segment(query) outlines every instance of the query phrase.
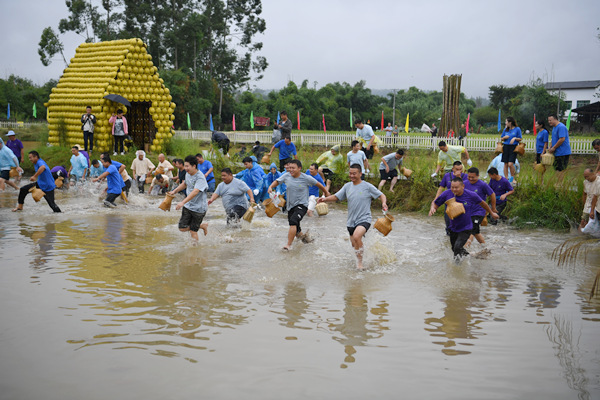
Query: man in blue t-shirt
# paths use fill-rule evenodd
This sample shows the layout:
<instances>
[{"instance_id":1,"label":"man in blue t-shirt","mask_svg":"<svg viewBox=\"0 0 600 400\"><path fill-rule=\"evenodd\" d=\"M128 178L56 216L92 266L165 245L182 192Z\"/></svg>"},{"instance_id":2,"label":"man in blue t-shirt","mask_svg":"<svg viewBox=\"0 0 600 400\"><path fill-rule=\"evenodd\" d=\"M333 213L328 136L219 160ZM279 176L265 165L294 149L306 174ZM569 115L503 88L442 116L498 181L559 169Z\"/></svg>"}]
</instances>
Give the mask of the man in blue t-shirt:
<instances>
[{"instance_id":1,"label":"man in blue t-shirt","mask_svg":"<svg viewBox=\"0 0 600 400\"><path fill-rule=\"evenodd\" d=\"M481 199L477 193L465 189L463 180L459 177L454 177L451 182L451 188L445 191L438 197L432 201L430 209L429 216L434 215L438 208L440 206L450 199L454 198L456 202L461 203L464 207L465 212L450 220L449 231L450 229L450 241L454 256L456 261L469 254L464 248L470 236L473 225L471 218L478 204L493 217L497 219L498 215L490 209L490 207Z\"/></svg>"},{"instance_id":2,"label":"man in blue t-shirt","mask_svg":"<svg viewBox=\"0 0 600 400\"><path fill-rule=\"evenodd\" d=\"M269 155L271 155L275 148L279 149L280 172L282 172L285 170L285 166L288 162L292 160L292 154L296 160L297 158L298 160L296 147L289 137L287 137L273 145Z\"/></svg>"},{"instance_id":3,"label":"man in blue t-shirt","mask_svg":"<svg viewBox=\"0 0 600 400\"><path fill-rule=\"evenodd\" d=\"M215 190L215 181L213 164L209 161L204 159L202 154L199 152L196 156L198 162L197 167L199 171L203 173L207 182L208 188L208 192L213 193Z\"/></svg>"},{"instance_id":4,"label":"man in blue t-shirt","mask_svg":"<svg viewBox=\"0 0 600 400\"><path fill-rule=\"evenodd\" d=\"M553 127L552 132L552 146L548 148L548 152L555 155L554 167L556 171L561 171L565 170L568 164L571 152L571 148L569 142L569 136L568 131L565 125L559 121L557 115L550 115L548 118L549 125Z\"/></svg>"},{"instance_id":5,"label":"man in blue t-shirt","mask_svg":"<svg viewBox=\"0 0 600 400\"><path fill-rule=\"evenodd\" d=\"M20 188L17 207L12 210L14 212L23 210L24 200L29 191L34 188L40 188L44 193L44 197L53 211L58 213L61 212L60 208L54 203L54 196L55 182L48 166L40 157L38 151L30 151L28 155L30 162L34 165L35 173L30 179L32 183Z\"/></svg>"},{"instance_id":6,"label":"man in blue t-shirt","mask_svg":"<svg viewBox=\"0 0 600 400\"><path fill-rule=\"evenodd\" d=\"M119 170L112 162L109 155L105 154L101 159L105 171L101 175L96 178L92 179L93 183L106 178L107 182L107 196L104 202L104 206L113 208L116 207L115 201L121 194L125 185L125 183L119 172Z\"/></svg>"},{"instance_id":7,"label":"man in blue t-shirt","mask_svg":"<svg viewBox=\"0 0 600 400\"><path fill-rule=\"evenodd\" d=\"M496 198L496 212L500 217L503 221L507 219L502 213L507 205L507 197L513 194L514 190L511 184L506 178L501 176L496 168L492 167L487 171L490 178L489 187L494 191ZM490 222L493 226L497 224L497 220L493 218L490 218Z\"/></svg>"}]
</instances>

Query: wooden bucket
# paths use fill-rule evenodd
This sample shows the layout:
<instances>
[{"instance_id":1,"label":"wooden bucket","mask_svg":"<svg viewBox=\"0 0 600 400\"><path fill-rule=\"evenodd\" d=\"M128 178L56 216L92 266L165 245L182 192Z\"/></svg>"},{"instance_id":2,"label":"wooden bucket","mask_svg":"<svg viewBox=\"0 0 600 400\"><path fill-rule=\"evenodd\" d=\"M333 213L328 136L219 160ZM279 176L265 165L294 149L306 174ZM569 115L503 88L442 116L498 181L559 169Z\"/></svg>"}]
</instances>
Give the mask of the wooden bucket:
<instances>
[{"instance_id":1,"label":"wooden bucket","mask_svg":"<svg viewBox=\"0 0 600 400\"><path fill-rule=\"evenodd\" d=\"M406 178L410 178L410 177L413 173L413 171L407 168L403 168L402 167L401 172Z\"/></svg>"},{"instance_id":2,"label":"wooden bucket","mask_svg":"<svg viewBox=\"0 0 600 400\"><path fill-rule=\"evenodd\" d=\"M327 215L329 210L327 203L323 202L319 203L318 203L315 208L316 210L318 215L321 216Z\"/></svg>"},{"instance_id":3,"label":"wooden bucket","mask_svg":"<svg viewBox=\"0 0 600 400\"><path fill-rule=\"evenodd\" d=\"M516 146L514 152L519 154L520 155L524 155L525 153L525 143L521 142Z\"/></svg>"},{"instance_id":4,"label":"wooden bucket","mask_svg":"<svg viewBox=\"0 0 600 400\"><path fill-rule=\"evenodd\" d=\"M58 189L62 188L64 184L64 177L60 176L55 180L55 184Z\"/></svg>"},{"instance_id":5,"label":"wooden bucket","mask_svg":"<svg viewBox=\"0 0 600 400\"><path fill-rule=\"evenodd\" d=\"M482 221L480 225L483 226L487 226L488 224L487 216L485 216Z\"/></svg>"},{"instance_id":6,"label":"wooden bucket","mask_svg":"<svg viewBox=\"0 0 600 400\"><path fill-rule=\"evenodd\" d=\"M538 163L540 164L534 164L534 170L539 173L541 174L545 173L546 169L546 166L544 164Z\"/></svg>"},{"instance_id":7,"label":"wooden bucket","mask_svg":"<svg viewBox=\"0 0 600 400\"><path fill-rule=\"evenodd\" d=\"M392 222L395 220L393 216L389 214L386 214L385 216L377 219L374 225L374 228L381 232L384 236L387 236L392 230Z\"/></svg>"},{"instance_id":8,"label":"wooden bucket","mask_svg":"<svg viewBox=\"0 0 600 400\"><path fill-rule=\"evenodd\" d=\"M35 201L35 202L39 202L44 196L45 194L41 189L34 187L33 187L28 191L32 193L32 196Z\"/></svg>"},{"instance_id":9,"label":"wooden bucket","mask_svg":"<svg viewBox=\"0 0 600 400\"><path fill-rule=\"evenodd\" d=\"M451 198L445 202L446 206L446 214L450 217L448 218L453 219L465 213L465 209L463 204L458 202L457 202L455 198Z\"/></svg>"},{"instance_id":10,"label":"wooden bucket","mask_svg":"<svg viewBox=\"0 0 600 400\"><path fill-rule=\"evenodd\" d=\"M242 217L242 219L250 223L252 222L255 212L255 208L252 206L251 205Z\"/></svg>"},{"instance_id":11,"label":"wooden bucket","mask_svg":"<svg viewBox=\"0 0 600 400\"><path fill-rule=\"evenodd\" d=\"M263 201L263 205L265 206L265 212L269 218L272 218L276 213L280 211L280 209L274 204L272 198L271 200L270 198Z\"/></svg>"},{"instance_id":12,"label":"wooden bucket","mask_svg":"<svg viewBox=\"0 0 600 400\"><path fill-rule=\"evenodd\" d=\"M541 163L544 165L550 166L554 164L555 157L554 154L548 153L546 153L541 156Z\"/></svg>"},{"instance_id":13,"label":"wooden bucket","mask_svg":"<svg viewBox=\"0 0 600 400\"><path fill-rule=\"evenodd\" d=\"M16 167L12 167L10 170L9 174L9 178L15 178L19 176L19 173Z\"/></svg>"},{"instance_id":14,"label":"wooden bucket","mask_svg":"<svg viewBox=\"0 0 600 400\"><path fill-rule=\"evenodd\" d=\"M278 197L279 202L277 206L281 208L282 210L286 203L285 196L282 194L280 194Z\"/></svg>"},{"instance_id":15,"label":"wooden bucket","mask_svg":"<svg viewBox=\"0 0 600 400\"><path fill-rule=\"evenodd\" d=\"M266 154L262 157L261 162L263 164L270 164L271 160L270 159L270 155Z\"/></svg>"},{"instance_id":16,"label":"wooden bucket","mask_svg":"<svg viewBox=\"0 0 600 400\"><path fill-rule=\"evenodd\" d=\"M172 201L175 196L171 194L167 193L164 200L163 201L158 207L164 211L170 211Z\"/></svg>"},{"instance_id":17,"label":"wooden bucket","mask_svg":"<svg viewBox=\"0 0 600 400\"><path fill-rule=\"evenodd\" d=\"M503 152L503 144L501 142L497 142L495 150L495 154L497 155Z\"/></svg>"}]
</instances>

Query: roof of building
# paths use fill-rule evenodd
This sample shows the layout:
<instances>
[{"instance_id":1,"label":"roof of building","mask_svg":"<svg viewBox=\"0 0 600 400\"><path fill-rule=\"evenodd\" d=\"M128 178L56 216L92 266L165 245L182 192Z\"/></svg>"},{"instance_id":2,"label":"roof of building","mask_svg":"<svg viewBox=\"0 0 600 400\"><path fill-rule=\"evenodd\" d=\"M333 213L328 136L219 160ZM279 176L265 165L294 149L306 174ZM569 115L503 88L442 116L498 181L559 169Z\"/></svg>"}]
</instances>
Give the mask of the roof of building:
<instances>
[{"instance_id":1,"label":"roof of building","mask_svg":"<svg viewBox=\"0 0 600 400\"><path fill-rule=\"evenodd\" d=\"M572 108L572 112L575 112L579 114L600 114L600 102L596 102L587 105L573 109Z\"/></svg>"},{"instance_id":2,"label":"roof of building","mask_svg":"<svg viewBox=\"0 0 600 400\"><path fill-rule=\"evenodd\" d=\"M600 84L600 80L589 80L587 81L581 81L559 82L549 82L544 85L547 90L570 89L576 89L597 88Z\"/></svg>"}]
</instances>

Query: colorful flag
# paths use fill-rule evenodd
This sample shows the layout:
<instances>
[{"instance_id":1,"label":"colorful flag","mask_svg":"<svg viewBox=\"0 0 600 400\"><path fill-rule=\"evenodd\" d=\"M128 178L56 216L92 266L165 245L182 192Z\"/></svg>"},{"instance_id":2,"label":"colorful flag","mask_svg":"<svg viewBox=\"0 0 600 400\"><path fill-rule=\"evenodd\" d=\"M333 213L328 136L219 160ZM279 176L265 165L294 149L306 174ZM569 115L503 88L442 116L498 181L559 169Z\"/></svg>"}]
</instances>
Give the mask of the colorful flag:
<instances>
[{"instance_id":1,"label":"colorful flag","mask_svg":"<svg viewBox=\"0 0 600 400\"><path fill-rule=\"evenodd\" d=\"M33 108L33 117L36 118L37 118L36 104L34 101Z\"/></svg>"},{"instance_id":2,"label":"colorful flag","mask_svg":"<svg viewBox=\"0 0 600 400\"><path fill-rule=\"evenodd\" d=\"M352 114L352 107L350 110L350 128L352 129L354 126Z\"/></svg>"},{"instance_id":3,"label":"colorful flag","mask_svg":"<svg viewBox=\"0 0 600 400\"><path fill-rule=\"evenodd\" d=\"M405 126L405 132L408 133L409 129L409 114L408 112Z\"/></svg>"},{"instance_id":4,"label":"colorful flag","mask_svg":"<svg viewBox=\"0 0 600 400\"><path fill-rule=\"evenodd\" d=\"M470 113L469 113L466 121L465 132L465 136L468 136L469 131L469 127Z\"/></svg>"},{"instance_id":5,"label":"colorful flag","mask_svg":"<svg viewBox=\"0 0 600 400\"><path fill-rule=\"evenodd\" d=\"M237 130L236 129L235 118L235 114L233 114L232 123L233 131Z\"/></svg>"},{"instance_id":6,"label":"colorful flag","mask_svg":"<svg viewBox=\"0 0 600 400\"><path fill-rule=\"evenodd\" d=\"M251 129L254 129L254 122L253 111L251 111L250 119L250 123Z\"/></svg>"},{"instance_id":7,"label":"colorful flag","mask_svg":"<svg viewBox=\"0 0 600 400\"><path fill-rule=\"evenodd\" d=\"M189 111L187 114L187 120L188 130L191 130L191 122L189 114Z\"/></svg>"},{"instance_id":8,"label":"colorful flag","mask_svg":"<svg viewBox=\"0 0 600 400\"><path fill-rule=\"evenodd\" d=\"M300 114L298 110L297 113L297 126L298 128L296 129L300 130Z\"/></svg>"},{"instance_id":9,"label":"colorful flag","mask_svg":"<svg viewBox=\"0 0 600 400\"><path fill-rule=\"evenodd\" d=\"M322 114L323 122L323 129L326 134L326 128L324 114Z\"/></svg>"},{"instance_id":10,"label":"colorful flag","mask_svg":"<svg viewBox=\"0 0 600 400\"><path fill-rule=\"evenodd\" d=\"M278 110L277 119L277 123L279 126L280 118L280 113Z\"/></svg>"},{"instance_id":11,"label":"colorful flag","mask_svg":"<svg viewBox=\"0 0 600 400\"><path fill-rule=\"evenodd\" d=\"M210 124L209 129L210 131L214 131L214 127L212 118L212 114L209 114L209 118Z\"/></svg>"},{"instance_id":12,"label":"colorful flag","mask_svg":"<svg viewBox=\"0 0 600 400\"><path fill-rule=\"evenodd\" d=\"M569 112L568 118L566 123L566 127L568 131L570 129L571 113L571 109Z\"/></svg>"},{"instance_id":13,"label":"colorful flag","mask_svg":"<svg viewBox=\"0 0 600 400\"><path fill-rule=\"evenodd\" d=\"M7 110L7 120L11 119L10 118L10 103L8 103Z\"/></svg>"},{"instance_id":14,"label":"colorful flag","mask_svg":"<svg viewBox=\"0 0 600 400\"><path fill-rule=\"evenodd\" d=\"M535 137L537 135L537 131L536 124L537 126L536 120L536 116L534 113L533 122L533 132Z\"/></svg>"},{"instance_id":15,"label":"colorful flag","mask_svg":"<svg viewBox=\"0 0 600 400\"><path fill-rule=\"evenodd\" d=\"M499 133L502 129L501 118L501 109L499 109L498 120L498 131Z\"/></svg>"},{"instance_id":16,"label":"colorful flag","mask_svg":"<svg viewBox=\"0 0 600 400\"><path fill-rule=\"evenodd\" d=\"M385 129L384 128L384 112L382 109L381 120L381 130Z\"/></svg>"}]
</instances>

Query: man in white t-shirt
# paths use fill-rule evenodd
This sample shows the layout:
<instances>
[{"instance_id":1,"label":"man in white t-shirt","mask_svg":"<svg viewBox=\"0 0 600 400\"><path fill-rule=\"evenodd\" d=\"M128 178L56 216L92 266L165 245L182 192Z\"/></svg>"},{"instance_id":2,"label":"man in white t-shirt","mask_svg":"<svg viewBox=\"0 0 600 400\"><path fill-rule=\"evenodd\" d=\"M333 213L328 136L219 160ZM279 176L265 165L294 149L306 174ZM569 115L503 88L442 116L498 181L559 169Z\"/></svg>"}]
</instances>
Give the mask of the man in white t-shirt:
<instances>
[{"instance_id":1,"label":"man in white t-shirt","mask_svg":"<svg viewBox=\"0 0 600 400\"><path fill-rule=\"evenodd\" d=\"M600 201L597 200L600 195L600 178L593 170L588 168L584 172L584 192L585 206L584 204L582 219L580 225L580 230L588 224L589 219L600 218Z\"/></svg>"}]
</instances>

